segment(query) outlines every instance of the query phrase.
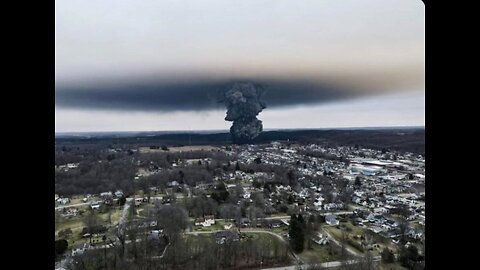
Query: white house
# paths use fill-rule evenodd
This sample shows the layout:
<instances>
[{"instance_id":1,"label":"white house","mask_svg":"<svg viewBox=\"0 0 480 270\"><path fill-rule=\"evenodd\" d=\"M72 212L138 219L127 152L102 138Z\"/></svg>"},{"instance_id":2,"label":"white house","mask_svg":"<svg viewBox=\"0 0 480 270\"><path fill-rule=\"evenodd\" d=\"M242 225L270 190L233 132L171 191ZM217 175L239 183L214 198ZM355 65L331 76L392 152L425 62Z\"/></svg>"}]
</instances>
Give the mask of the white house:
<instances>
[{"instance_id":1,"label":"white house","mask_svg":"<svg viewBox=\"0 0 480 270\"><path fill-rule=\"evenodd\" d=\"M109 197L113 196L112 192L108 191L110 192L106 192L100 193L101 198L102 197Z\"/></svg>"},{"instance_id":2,"label":"white house","mask_svg":"<svg viewBox=\"0 0 480 270\"><path fill-rule=\"evenodd\" d=\"M114 193L115 197L119 198L123 196L124 195L122 191L118 190Z\"/></svg>"},{"instance_id":3,"label":"white house","mask_svg":"<svg viewBox=\"0 0 480 270\"><path fill-rule=\"evenodd\" d=\"M58 198L57 201L58 202L63 205L64 205L70 202L70 199L68 198Z\"/></svg>"},{"instance_id":4,"label":"white house","mask_svg":"<svg viewBox=\"0 0 480 270\"><path fill-rule=\"evenodd\" d=\"M325 220L328 225L338 225L339 223L340 222L336 219L336 215L330 214L331 215L326 215Z\"/></svg>"},{"instance_id":5,"label":"white house","mask_svg":"<svg viewBox=\"0 0 480 270\"><path fill-rule=\"evenodd\" d=\"M383 213L388 213L388 209L387 209L383 207L378 207L373 209L374 213L380 213L385 214Z\"/></svg>"},{"instance_id":6,"label":"white house","mask_svg":"<svg viewBox=\"0 0 480 270\"><path fill-rule=\"evenodd\" d=\"M75 248L77 249L72 249L71 255L74 256L78 255L82 255L83 254L85 249L83 248Z\"/></svg>"},{"instance_id":7,"label":"white house","mask_svg":"<svg viewBox=\"0 0 480 270\"><path fill-rule=\"evenodd\" d=\"M76 168L79 166L79 163L68 163L67 166L67 168L71 169Z\"/></svg>"},{"instance_id":8,"label":"white house","mask_svg":"<svg viewBox=\"0 0 480 270\"><path fill-rule=\"evenodd\" d=\"M318 211L319 210L320 210L322 206L324 199L325 198L322 198L321 196L315 200L314 205Z\"/></svg>"},{"instance_id":9,"label":"white house","mask_svg":"<svg viewBox=\"0 0 480 270\"><path fill-rule=\"evenodd\" d=\"M100 203L98 202L92 202L90 205L91 209L99 209L100 207Z\"/></svg>"},{"instance_id":10,"label":"white house","mask_svg":"<svg viewBox=\"0 0 480 270\"><path fill-rule=\"evenodd\" d=\"M199 218L196 219L194 224L197 226L209 227L210 226L214 224L215 224L215 220L213 215L209 215L211 216L207 216Z\"/></svg>"},{"instance_id":11,"label":"white house","mask_svg":"<svg viewBox=\"0 0 480 270\"><path fill-rule=\"evenodd\" d=\"M143 198L135 198L135 206L138 206L142 204L143 200Z\"/></svg>"}]
</instances>

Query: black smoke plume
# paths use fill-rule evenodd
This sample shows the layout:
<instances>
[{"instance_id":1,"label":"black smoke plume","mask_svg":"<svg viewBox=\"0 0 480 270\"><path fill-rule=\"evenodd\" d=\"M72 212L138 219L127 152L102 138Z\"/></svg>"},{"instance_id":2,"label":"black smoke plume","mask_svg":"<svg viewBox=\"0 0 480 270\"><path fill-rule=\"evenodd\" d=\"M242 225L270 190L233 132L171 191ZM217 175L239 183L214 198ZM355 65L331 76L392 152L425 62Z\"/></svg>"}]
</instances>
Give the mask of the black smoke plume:
<instances>
[{"instance_id":1,"label":"black smoke plume","mask_svg":"<svg viewBox=\"0 0 480 270\"><path fill-rule=\"evenodd\" d=\"M56 84L55 95L55 105L62 108L91 109L130 111L156 111L160 112L220 110L224 105L217 101L225 99L225 92L230 89L235 82L255 82L254 87L269 86L262 99L271 108L305 105L311 105L342 100L375 94L368 89L359 89L347 88L322 82L299 79L247 78L199 79L180 78L168 79L154 79L146 80L130 78L121 81L107 80L99 82L71 83L67 84L63 83Z\"/></svg>"},{"instance_id":2,"label":"black smoke plume","mask_svg":"<svg viewBox=\"0 0 480 270\"><path fill-rule=\"evenodd\" d=\"M234 122L233 123L230 130L233 142L240 144L249 142L260 134L263 129L262 121L258 120L257 116L266 106L264 102L260 100L265 92L265 88L260 85L249 82L237 82L229 86L223 93L223 100L220 100L225 103L227 110L225 120Z\"/></svg>"}]
</instances>

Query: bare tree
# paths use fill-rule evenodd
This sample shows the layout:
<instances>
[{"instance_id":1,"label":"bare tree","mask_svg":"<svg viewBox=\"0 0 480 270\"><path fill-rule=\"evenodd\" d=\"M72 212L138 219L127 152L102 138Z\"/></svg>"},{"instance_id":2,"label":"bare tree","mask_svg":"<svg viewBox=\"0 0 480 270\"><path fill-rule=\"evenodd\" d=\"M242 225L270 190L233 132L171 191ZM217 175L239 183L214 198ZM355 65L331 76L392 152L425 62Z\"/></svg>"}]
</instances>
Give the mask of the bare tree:
<instances>
[{"instance_id":1,"label":"bare tree","mask_svg":"<svg viewBox=\"0 0 480 270\"><path fill-rule=\"evenodd\" d=\"M255 206L249 206L247 209L247 215L250 220L251 220L253 225L256 226L259 218L264 218L265 216L263 210Z\"/></svg>"},{"instance_id":2,"label":"bare tree","mask_svg":"<svg viewBox=\"0 0 480 270\"><path fill-rule=\"evenodd\" d=\"M235 219L238 223L241 217L241 211L240 207L234 204L228 203L230 204L222 204L219 209L220 215L222 218L231 219Z\"/></svg>"},{"instance_id":3,"label":"bare tree","mask_svg":"<svg viewBox=\"0 0 480 270\"><path fill-rule=\"evenodd\" d=\"M406 218L402 217L400 217L398 221L398 226L401 239L401 242L404 243L406 242L406 235L408 231L409 227L409 222Z\"/></svg>"},{"instance_id":4,"label":"bare tree","mask_svg":"<svg viewBox=\"0 0 480 270\"><path fill-rule=\"evenodd\" d=\"M188 224L188 217L185 209L179 206L174 204L168 205L162 205L157 203L155 207L158 225L162 227L167 235L172 235L181 231L185 229Z\"/></svg>"}]
</instances>

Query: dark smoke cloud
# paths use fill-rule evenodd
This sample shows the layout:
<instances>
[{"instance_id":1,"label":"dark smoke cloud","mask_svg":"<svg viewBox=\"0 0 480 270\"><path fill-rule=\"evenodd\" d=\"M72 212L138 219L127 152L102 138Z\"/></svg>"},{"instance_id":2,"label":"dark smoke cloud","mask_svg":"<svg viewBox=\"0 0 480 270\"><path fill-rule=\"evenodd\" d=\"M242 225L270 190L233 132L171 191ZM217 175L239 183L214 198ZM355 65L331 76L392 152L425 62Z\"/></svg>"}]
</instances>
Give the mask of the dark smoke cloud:
<instances>
[{"instance_id":1,"label":"dark smoke cloud","mask_svg":"<svg viewBox=\"0 0 480 270\"><path fill-rule=\"evenodd\" d=\"M92 109L120 110L155 111L192 111L216 109L221 109L224 105L218 102L218 95L226 90L236 81L247 81L264 86L263 100L270 108L320 103L341 99L352 98L371 94L365 90L337 86L326 83L303 80L256 79L244 80L191 80L132 82L93 84L83 85L79 84L71 85L56 85L56 106L69 108Z\"/></svg>"},{"instance_id":2,"label":"dark smoke cloud","mask_svg":"<svg viewBox=\"0 0 480 270\"><path fill-rule=\"evenodd\" d=\"M248 82L238 82L233 84L224 91L220 101L226 105L227 109L225 120L233 122L230 132L231 133L233 142L238 143L248 142L256 137L262 132L263 128L262 121L258 120L257 115L267 106L260 99L265 92L265 90L261 85Z\"/></svg>"}]
</instances>

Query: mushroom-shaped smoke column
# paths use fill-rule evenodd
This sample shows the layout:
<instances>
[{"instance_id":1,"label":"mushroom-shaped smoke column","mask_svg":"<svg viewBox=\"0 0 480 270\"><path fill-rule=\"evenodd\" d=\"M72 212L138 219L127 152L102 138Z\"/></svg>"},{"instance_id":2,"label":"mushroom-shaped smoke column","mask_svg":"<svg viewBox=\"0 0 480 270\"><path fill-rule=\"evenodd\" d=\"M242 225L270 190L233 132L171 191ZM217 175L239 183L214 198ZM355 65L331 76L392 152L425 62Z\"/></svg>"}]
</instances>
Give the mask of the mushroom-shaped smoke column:
<instances>
[{"instance_id":1,"label":"mushroom-shaped smoke column","mask_svg":"<svg viewBox=\"0 0 480 270\"><path fill-rule=\"evenodd\" d=\"M223 102L225 103L227 110L225 121L233 121L230 131L234 143L247 143L259 135L263 129L262 121L257 119L257 115L266 107L265 103L260 100L265 91L262 86L249 82L244 82L240 83L233 83L224 93Z\"/></svg>"}]
</instances>

